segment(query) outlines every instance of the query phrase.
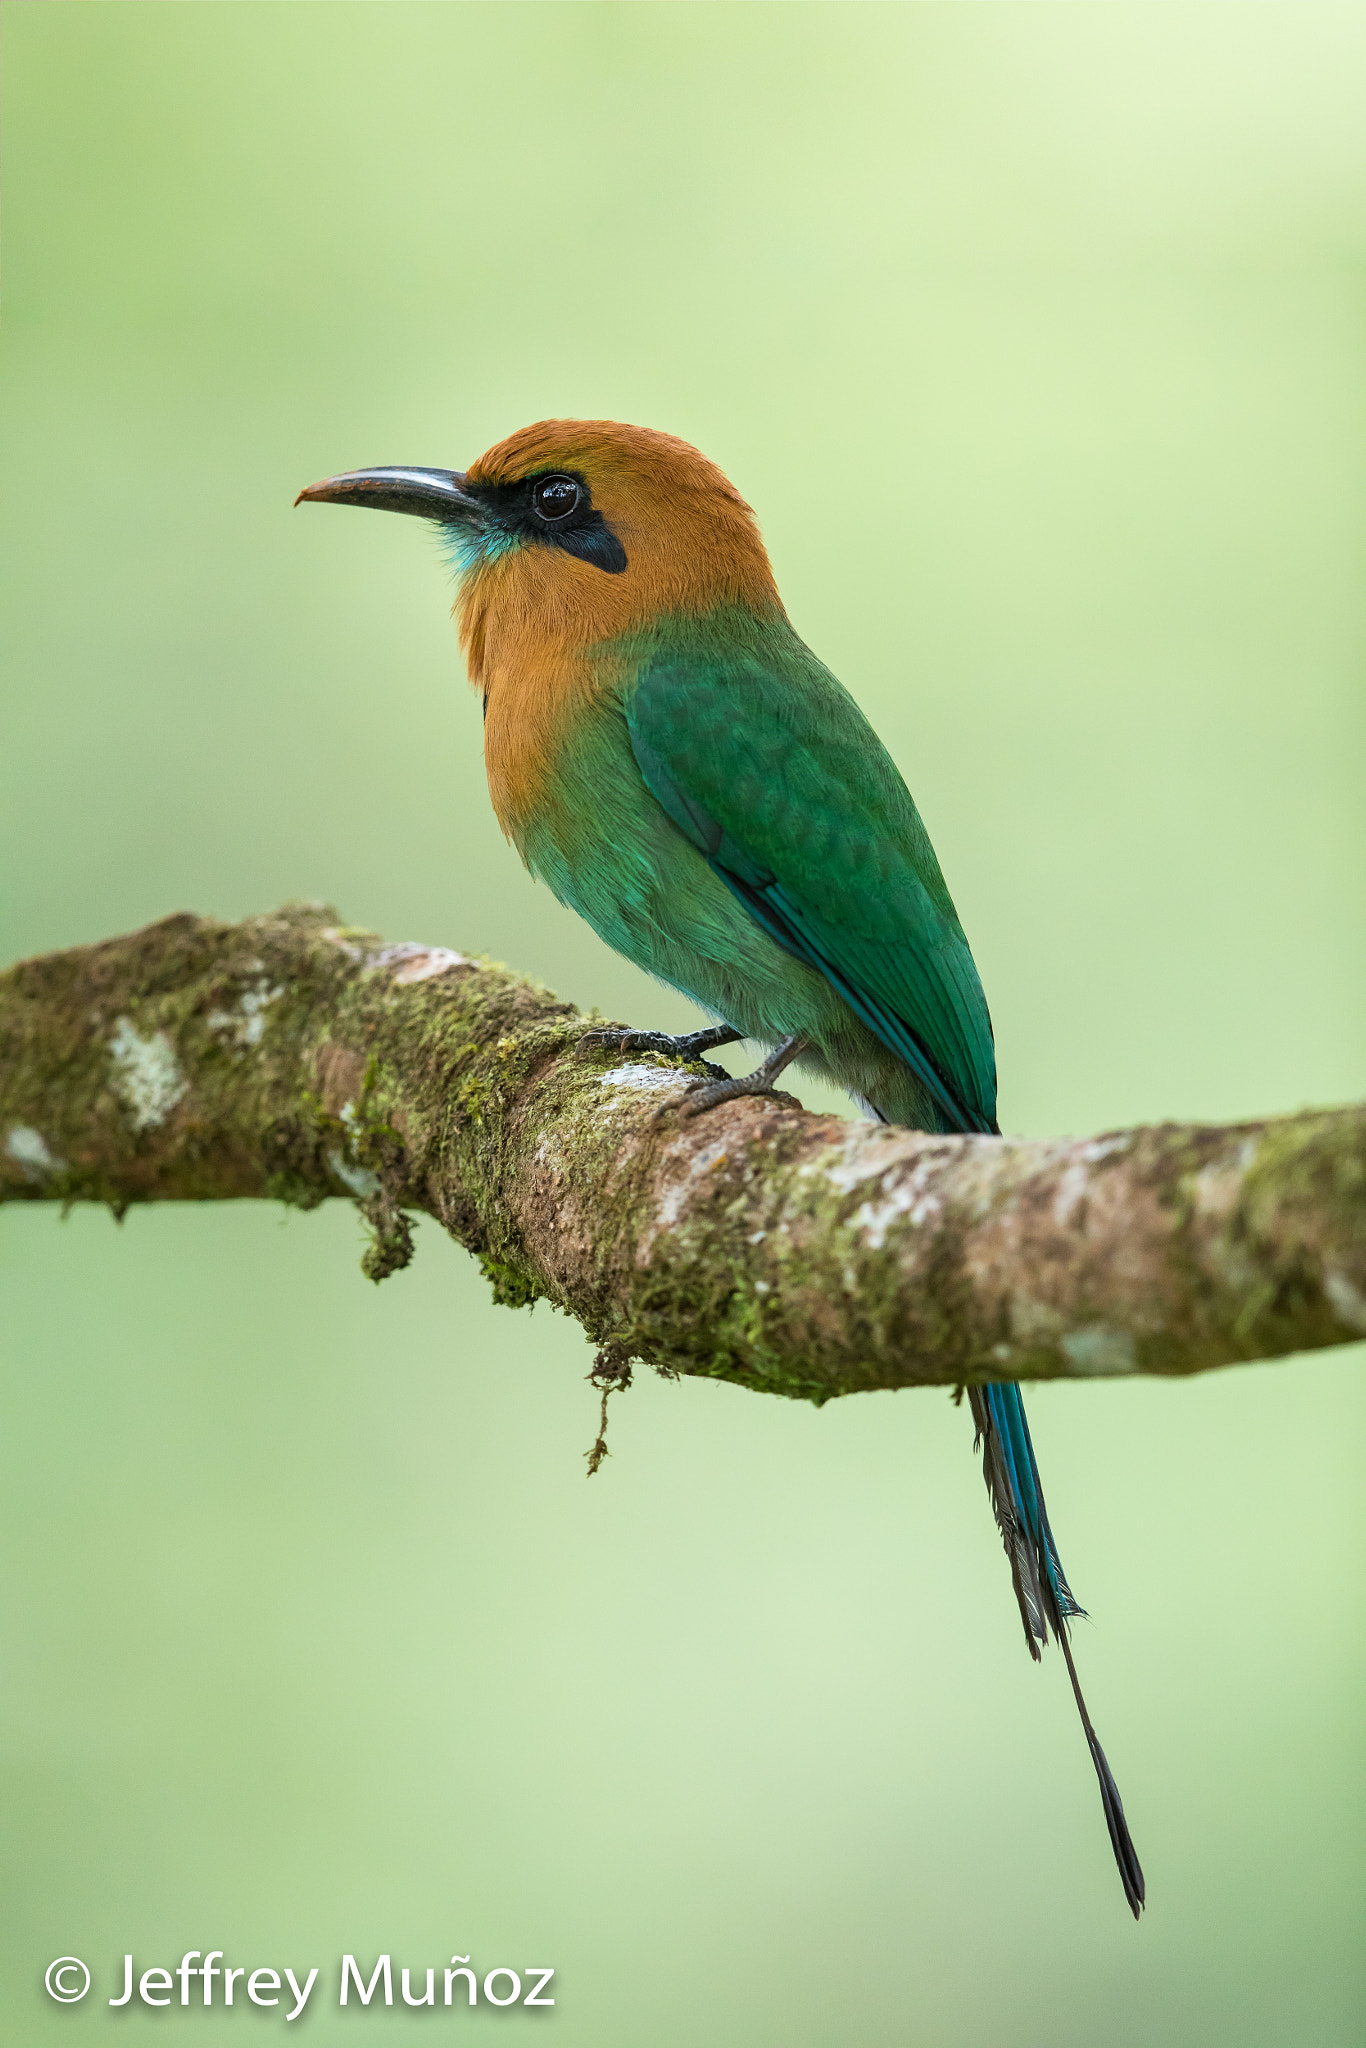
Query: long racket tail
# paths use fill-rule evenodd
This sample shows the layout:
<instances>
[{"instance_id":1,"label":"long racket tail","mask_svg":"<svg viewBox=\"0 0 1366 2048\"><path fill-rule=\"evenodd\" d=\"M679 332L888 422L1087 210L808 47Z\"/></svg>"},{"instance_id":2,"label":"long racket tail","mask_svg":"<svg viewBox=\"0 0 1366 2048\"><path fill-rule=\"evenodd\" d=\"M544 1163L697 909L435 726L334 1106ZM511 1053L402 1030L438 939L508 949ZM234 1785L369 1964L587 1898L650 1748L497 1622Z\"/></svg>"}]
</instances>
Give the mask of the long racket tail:
<instances>
[{"instance_id":1,"label":"long racket tail","mask_svg":"<svg viewBox=\"0 0 1366 2048\"><path fill-rule=\"evenodd\" d=\"M1136 1919L1145 1901L1144 1878L1125 1818L1122 1800L1090 1718L1078 1679L1068 1632L1069 1620L1084 1613L1066 1581L1051 1529L1018 1384L987 1384L969 1390L986 1485L1007 1556L1028 1647L1036 1661L1051 1632L1061 1647L1099 1786L1108 1832L1127 1902Z\"/></svg>"}]
</instances>

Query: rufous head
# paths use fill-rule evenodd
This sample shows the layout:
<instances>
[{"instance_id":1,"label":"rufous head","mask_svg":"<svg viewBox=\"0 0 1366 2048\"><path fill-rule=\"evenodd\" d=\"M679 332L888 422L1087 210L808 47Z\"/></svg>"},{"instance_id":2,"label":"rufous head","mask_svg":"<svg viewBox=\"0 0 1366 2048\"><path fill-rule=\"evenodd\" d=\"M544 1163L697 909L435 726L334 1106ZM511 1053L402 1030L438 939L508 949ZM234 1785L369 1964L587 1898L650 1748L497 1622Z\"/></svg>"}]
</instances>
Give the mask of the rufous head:
<instances>
[{"instance_id":1,"label":"rufous head","mask_svg":"<svg viewBox=\"0 0 1366 2048\"><path fill-rule=\"evenodd\" d=\"M660 432L606 421L548 420L522 429L480 456L465 472L391 466L339 475L303 490L300 500L342 502L411 513L437 521L445 531L460 579L457 606L473 679L478 682L489 632L515 615L520 631L565 648L585 648L648 627L664 615L702 615L724 605L742 605L761 613L779 610L778 593L752 511L720 470L688 443Z\"/></svg>"}]
</instances>

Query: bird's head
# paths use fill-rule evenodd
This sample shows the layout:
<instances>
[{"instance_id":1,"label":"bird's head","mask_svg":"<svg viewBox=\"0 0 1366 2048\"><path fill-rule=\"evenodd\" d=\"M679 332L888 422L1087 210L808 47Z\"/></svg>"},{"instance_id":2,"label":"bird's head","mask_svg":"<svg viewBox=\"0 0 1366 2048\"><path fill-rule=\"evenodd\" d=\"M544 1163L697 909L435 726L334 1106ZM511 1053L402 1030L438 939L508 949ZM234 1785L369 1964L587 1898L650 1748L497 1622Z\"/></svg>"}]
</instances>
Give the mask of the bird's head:
<instances>
[{"instance_id":1,"label":"bird's head","mask_svg":"<svg viewBox=\"0 0 1366 2048\"><path fill-rule=\"evenodd\" d=\"M780 603L753 513L718 468L687 443L662 433L612 422L550 420L519 430L462 471L393 466L341 474L304 489L299 500L345 503L414 514L439 523L460 579L456 605L473 681L479 682L500 641L530 637L567 649L584 649L648 627L664 615L700 615L728 604L771 613Z\"/></svg>"}]
</instances>

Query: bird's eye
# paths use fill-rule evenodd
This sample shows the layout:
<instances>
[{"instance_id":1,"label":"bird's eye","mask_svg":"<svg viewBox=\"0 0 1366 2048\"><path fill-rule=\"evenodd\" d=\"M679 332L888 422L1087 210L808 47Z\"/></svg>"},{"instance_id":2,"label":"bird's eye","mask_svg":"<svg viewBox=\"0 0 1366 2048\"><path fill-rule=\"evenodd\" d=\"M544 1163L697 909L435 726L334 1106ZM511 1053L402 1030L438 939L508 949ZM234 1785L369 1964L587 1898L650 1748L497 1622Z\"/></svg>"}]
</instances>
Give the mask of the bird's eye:
<instances>
[{"instance_id":1,"label":"bird's eye","mask_svg":"<svg viewBox=\"0 0 1366 2048\"><path fill-rule=\"evenodd\" d=\"M549 475L539 479L532 490L532 505L537 514L548 523L559 523L568 517L577 507L582 496L581 487L573 478L565 475Z\"/></svg>"}]
</instances>

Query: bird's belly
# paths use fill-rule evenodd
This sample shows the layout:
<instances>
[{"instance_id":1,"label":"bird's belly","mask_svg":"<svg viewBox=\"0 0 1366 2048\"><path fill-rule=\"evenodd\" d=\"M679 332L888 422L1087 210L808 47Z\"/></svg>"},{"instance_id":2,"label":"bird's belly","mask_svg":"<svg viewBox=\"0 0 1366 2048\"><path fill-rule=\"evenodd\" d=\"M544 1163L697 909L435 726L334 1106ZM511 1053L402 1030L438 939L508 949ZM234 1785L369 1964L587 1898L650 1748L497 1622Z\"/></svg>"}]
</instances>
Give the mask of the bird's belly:
<instances>
[{"instance_id":1,"label":"bird's belly","mask_svg":"<svg viewBox=\"0 0 1366 2048\"><path fill-rule=\"evenodd\" d=\"M751 1038L773 1043L798 1031L817 1033L843 1005L819 974L787 953L767 935L695 848L679 832L643 783L621 713L602 711L565 742L535 812L511 821L513 837L527 866L562 902L579 913L612 948Z\"/></svg>"}]
</instances>

